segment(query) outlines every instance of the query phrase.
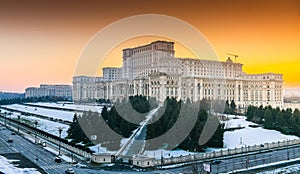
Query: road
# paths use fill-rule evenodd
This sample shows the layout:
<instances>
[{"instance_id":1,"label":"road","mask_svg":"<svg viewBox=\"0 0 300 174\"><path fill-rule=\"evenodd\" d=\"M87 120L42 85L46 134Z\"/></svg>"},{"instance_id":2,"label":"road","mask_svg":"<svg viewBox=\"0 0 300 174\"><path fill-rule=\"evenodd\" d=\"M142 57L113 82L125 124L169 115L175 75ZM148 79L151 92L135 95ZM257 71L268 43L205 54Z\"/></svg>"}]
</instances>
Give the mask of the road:
<instances>
[{"instance_id":1,"label":"road","mask_svg":"<svg viewBox=\"0 0 300 174\"><path fill-rule=\"evenodd\" d=\"M63 161L62 163L57 163L54 161L55 157L55 155L46 150L39 145L33 143L27 140L21 136L17 134L16 135L12 135L12 131L8 130L9 129L2 127L4 126L0 126L1 127L0 134L0 141L1 145L0 154L19 153L20 153L35 164L42 168L45 172L53 174L59 174L64 173L64 172L68 167L72 167L71 165ZM11 143L7 142L7 140L10 136L13 140L14 141ZM79 173L84 171L84 169L76 169L78 168L74 169Z\"/></svg>"},{"instance_id":2,"label":"road","mask_svg":"<svg viewBox=\"0 0 300 174\"><path fill-rule=\"evenodd\" d=\"M218 173L228 171L232 171L243 168L249 168L255 166L262 165L279 161L288 160L300 157L300 147L294 147L296 148L278 150L270 152L260 153L246 156L236 157L238 158L227 159L221 162L220 164L216 165L212 165L212 169L213 173Z\"/></svg>"},{"instance_id":3,"label":"road","mask_svg":"<svg viewBox=\"0 0 300 174\"><path fill-rule=\"evenodd\" d=\"M147 125L156 114L159 109L162 106L158 106L158 107L150 111L146 118L135 131L128 140L128 142L124 144L124 147L121 147L119 151L115 154L120 154L124 156L129 156L140 155L144 152L146 135L147 131Z\"/></svg>"},{"instance_id":4,"label":"road","mask_svg":"<svg viewBox=\"0 0 300 174\"><path fill-rule=\"evenodd\" d=\"M103 169L98 167L86 168L77 168L69 164L64 161L60 163L56 163L54 160L56 155L46 150L41 146L33 143L20 135L16 134L17 135L12 135L12 131L0 124L0 155L6 154L21 153L25 157L31 161L42 169L47 173L52 174L60 174L64 173L67 168L72 167L75 171L75 173L96 174L105 174L116 173L116 174L121 172L125 174L134 173L141 173L138 171L132 170L131 168L125 169L121 167L119 168ZM162 171L151 171L141 172L146 174L159 173L178 173L176 172L172 172L168 170ZM7 141L10 136L13 140L12 144Z\"/></svg>"}]
</instances>

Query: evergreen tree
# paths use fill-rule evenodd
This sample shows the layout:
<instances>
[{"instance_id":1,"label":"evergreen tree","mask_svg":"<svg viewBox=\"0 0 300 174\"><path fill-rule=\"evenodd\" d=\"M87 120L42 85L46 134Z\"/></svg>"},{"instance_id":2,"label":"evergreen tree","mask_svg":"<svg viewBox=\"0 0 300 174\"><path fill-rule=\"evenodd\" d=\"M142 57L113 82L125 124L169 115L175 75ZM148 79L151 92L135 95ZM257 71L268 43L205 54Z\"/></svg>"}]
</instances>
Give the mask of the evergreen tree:
<instances>
[{"instance_id":1,"label":"evergreen tree","mask_svg":"<svg viewBox=\"0 0 300 174\"><path fill-rule=\"evenodd\" d=\"M251 121L254 116L254 113L256 108L254 106L250 105L251 106L248 106L246 114L247 120L247 121Z\"/></svg>"},{"instance_id":2,"label":"evergreen tree","mask_svg":"<svg viewBox=\"0 0 300 174\"><path fill-rule=\"evenodd\" d=\"M264 127L268 129L269 129L273 128L275 120L274 119L274 115L273 117L271 109L267 109L264 114L265 121L264 122Z\"/></svg>"},{"instance_id":3,"label":"evergreen tree","mask_svg":"<svg viewBox=\"0 0 300 174\"><path fill-rule=\"evenodd\" d=\"M224 114L230 114L230 109L229 102L230 101L226 100L225 105Z\"/></svg>"},{"instance_id":4,"label":"evergreen tree","mask_svg":"<svg viewBox=\"0 0 300 174\"><path fill-rule=\"evenodd\" d=\"M71 124L70 125L69 129L67 130L68 136L65 138L70 139L71 139L75 142L77 143L80 142L86 141L88 139L81 127L79 123L77 114L76 113L73 117L73 120Z\"/></svg>"},{"instance_id":5,"label":"evergreen tree","mask_svg":"<svg viewBox=\"0 0 300 174\"><path fill-rule=\"evenodd\" d=\"M297 123L300 127L300 112L298 108L296 108L293 113L293 117L295 118L296 125ZM299 131L299 133L300 133L300 132Z\"/></svg>"},{"instance_id":6,"label":"evergreen tree","mask_svg":"<svg viewBox=\"0 0 300 174\"><path fill-rule=\"evenodd\" d=\"M254 115L251 121L253 121L253 122L261 124L263 122L264 116L264 109L262 105L258 108L255 108Z\"/></svg>"},{"instance_id":7,"label":"evergreen tree","mask_svg":"<svg viewBox=\"0 0 300 174\"><path fill-rule=\"evenodd\" d=\"M235 114L236 112L236 105L233 99L230 104L230 114Z\"/></svg>"},{"instance_id":8,"label":"evergreen tree","mask_svg":"<svg viewBox=\"0 0 300 174\"><path fill-rule=\"evenodd\" d=\"M276 128L277 130L281 130L281 127L284 126L285 126L285 121L282 111L280 112L278 112L275 117L275 122Z\"/></svg>"}]
</instances>

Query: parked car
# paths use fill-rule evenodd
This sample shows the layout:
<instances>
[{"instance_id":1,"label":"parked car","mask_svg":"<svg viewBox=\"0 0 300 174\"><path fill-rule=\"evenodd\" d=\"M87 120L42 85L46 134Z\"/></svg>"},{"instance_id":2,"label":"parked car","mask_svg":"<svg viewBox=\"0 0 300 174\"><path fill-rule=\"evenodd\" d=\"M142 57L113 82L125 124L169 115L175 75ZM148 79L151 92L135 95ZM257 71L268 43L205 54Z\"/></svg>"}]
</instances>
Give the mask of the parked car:
<instances>
[{"instance_id":1,"label":"parked car","mask_svg":"<svg viewBox=\"0 0 300 174\"><path fill-rule=\"evenodd\" d=\"M7 142L11 142L9 143L13 142L13 139L12 138L8 138Z\"/></svg>"},{"instance_id":2,"label":"parked car","mask_svg":"<svg viewBox=\"0 0 300 174\"><path fill-rule=\"evenodd\" d=\"M14 132L12 132L11 135L16 135L16 133Z\"/></svg>"},{"instance_id":3,"label":"parked car","mask_svg":"<svg viewBox=\"0 0 300 174\"><path fill-rule=\"evenodd\" d=\"M223 161L219 160L214 160L210 163L214 165L215 164L219 164Z\"/></svg>"},{"instance_id":4,"label":"parked car","mask_svg":"<svg viewBox=\"0 0 300 174\"><path fill-rule=\"evenodd\" d=\"M58 163L61 163L62 161L62 159L60 157L56 156L54 161Z\"/></svg>"},{"instance_id":5,"label":"parked car","mask_svg":"<svg viewBox=\"0 0 300 174\"><path fill-rule=\"evenodd\" d=\"M73 166L80 168L87 168L87 165L83 164L79 162L80 163L78 163Z\"/></svg>"},{"instance_id":6,"label":"parked car","mask_svg":"<svg viewBox=\"0 0 300 174\"><path fill-rule=\"evenodd\" d=\"M74 174L76 172L72 169L74 168L67 168L69 169L65 170L65 173L68 174Z\"/></svg>"}]
</instances>

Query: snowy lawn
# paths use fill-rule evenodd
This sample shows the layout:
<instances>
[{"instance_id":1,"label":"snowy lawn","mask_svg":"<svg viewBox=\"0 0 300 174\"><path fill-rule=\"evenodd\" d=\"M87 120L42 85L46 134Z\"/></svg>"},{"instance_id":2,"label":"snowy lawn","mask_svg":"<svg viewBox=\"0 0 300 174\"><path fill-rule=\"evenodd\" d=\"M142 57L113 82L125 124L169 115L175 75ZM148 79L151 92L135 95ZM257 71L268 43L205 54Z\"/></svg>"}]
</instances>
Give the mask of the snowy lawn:
<instances>
[{"instance_id":1,"label":"snowy lawn","mask_svg":"<svg viewBox=\"0 0 300 174\"><path fill-rule=\"evenodd\" d=\"M224 147L229 148L231 149L236 148L243 146L249 146L258 145L266 143L270 143L275 142L287 140L299 139L299 137L290 135L286 135L279 132L280 131L272 130L268 130L261 127L253 128L248 126L251 125L255 125L257 124L244 120L247 118L243 116L239 116L238 119L233 119L233 118L227 121L225 121L225 128L246 127L243 129L241 129L233 131L226 131L224 134Z\"/></svg>"},{"instance_id":2,"label":"snowy lawn","mask_svg":"<svg viewBox=\"0 0 300 174\"><path fill-rule=\"evenodd\" d=\"M17 104L14 104L10 105L6 105L5 107L16 110L25 112L30 113L36 114L48 117L51 117L55 119L60 119L68 121L72 121L74 116L75 112L66 111L62 111L54 109L48 109L35 107L27 106Z\"/></svg>"},{"instance_id":3,"label":"snowy lawn","mask_svg":"<svg viewBox=\"0 0 300 174\"><path fill-rule=\"evenodd\" d=\"M224 146L232 149L238 147L236 148L243 146L251 146L256 145L281 141L288 140L299 139L297 136L285 135L277 131L264 129L260 127L256 128L246 127L246 128L238 130L232 131L233 132L228 131L224 133Z\"/></svg>"},{"instance_id":4,"label":"snowy lawn","mask_svg":"<svg viewBox=\"0 0 300 174\"><path fill-rule=\"evenodd\" d=\"M183 150L177 149L179 150L170 150L158 149L160 150L150 151L146 151L142 154L148 157L154 158L156 159L160 159L161 157L166 158L177 157L182 156L186 156L195 154L199 154L199 152L190 152Z\"/></svg>"},{"instance_id":5,"label":"snowy lawn","mask_svg":"<svg viewBox=\"0 0 300 174\"><path fill-rule=\"evenodd\" d=\"M252 122L246 121L246 117L242 116L232 117L234 116L230 116L228 117L229 119L228 121L224 121L225 125L225 127L226 129L231 128L235 128L248 127L250 125L257 125L257 124Z\"/></svg>"},{"instance_id":6,"label":"snowy lawn","mask_svg":"<svg viewBox=\"0 0 300 174\"><path fill-rule=\"evenodd\" d=\"M43 119L32 116L26 116L22 115L19 113L13 112L9 117L15 119L17 119L19 115L20 117L21 122L29 122L33 125L36 120L38 123L38 129L45 131L53 135L58 136L59 136L58 127L59 129L59 127L63 129L61 136L63 138L65 138L67 135L67 130L69 129L69 125L64 124ZM1 112L5 112L6 111L2 109Z\"/></svg>"},{"instance_id":7,"label":"snowy lawn","mask_svg":"<svg viewBox=\"0 0 300 174\"><path fill-rule=\"evenodd\" d=\"M27 103L29 104L39 106L48 106L58 108L73 109L83 111L88 111L90 110L94 112L99 112L99 114L102 110L103 106L89 105L81 105L70 103L66 102L68 103L62 102L55 103L53 102L49 103L43 102L39 102L37 103Z\"/></svg>"}]
</instances>

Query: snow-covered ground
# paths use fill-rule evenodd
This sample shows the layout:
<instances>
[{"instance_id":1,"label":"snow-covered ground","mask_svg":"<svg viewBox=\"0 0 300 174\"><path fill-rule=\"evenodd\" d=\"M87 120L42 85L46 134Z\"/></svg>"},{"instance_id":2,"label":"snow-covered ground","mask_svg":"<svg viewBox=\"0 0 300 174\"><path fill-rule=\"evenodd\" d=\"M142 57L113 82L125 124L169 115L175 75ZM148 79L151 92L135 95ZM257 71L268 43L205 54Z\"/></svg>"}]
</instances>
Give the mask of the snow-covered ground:
<instances>
[{"instance_id":1,"label":"snow-covered ground","mask_svg":"<svg viewBox=\"0 0 300 174\"><path fill-rule=\"evenodd\" d=\"M72 109L83 111L88 111L90 110L94 112L99 112L99 114L102 110L103 106L89 105L81 105L70 103L66 102L68 103L62 102L55 103L53 102L49 103L43 102L39 102L37 103L28 103L28 104L40 106L48 106L57 108Z\"/></svg>"},{"instance_id":2,"label":"snow-covered ground","mask_svg":"<svg viewBox=\"0 0 300 174\"><path fill-rule=\"evenodd\" d=\"M20 120L24 122L25 120L29 121L33 123L36 121L38 122L38 129L42 130L54 135L59 136L58 128L62 128L63 130L61 136L63 138L65 138L67 135L67 130L69 129L69 125L64 124L43 119L32 116L26 116L19 114L21 113L12 112L12 114L8 117L13 118L18 118L18 116L20 116ZM6 111L2 109L1 109L0 109L2 113Z\"/></svg>"},{"instance_id":3,"label":"snow-covered ground","mask_svg":"<svg viewBox=\"0 0 300 174\"><path fill-rule=\"evenodd\" d=\"M106 149L108 148L101 146L101 144L96 144L98 145L91 146L88 148L96 153L114 153L117 151L110 151Z\"/></svg>"},{"instance_id":4,"label":"snow-covered ground","mask_svg":"<svg viewBox=\"0 0 300 174\"><path fill-rule=\"evenodd\" d=\"M252 122L246 121L246 117L242 116L238 116L228 115L229 121L224 121L225 127L230 128L245 127L245 128L232 131L226 131L224 134L224 148L207 148L205 152L217 151L224 150L229 148L230 149L238 148L243 146L247 146L258 145L265 143L269 143L287 140L299 139L299 137L295 136L282 134L278 131L274 130L268 130L260 127L254 128L248 126L251 125L257 125ZM175 157L180 155L185 156L194 154L194 152L189 152L182 150L175 150L171 151L161 149L154 151L145 151L143 155L159 159L162 155L165 159L172 156Z\"/></svg>"},{"instance_id":5,"label":"snow-covered ground","mask_svg":"<svg viewBox=\"0 0 300 174\"><path fill-rule=\"evenodd\" d=\"M293 174L299 173L300 169L300 164L294 164L296 165L292 165L288 166L275 169L268 171L257 173L260 174L276 174L291 173L295 173Z\"/></svg>"},{"instance_id":6,"label":"snow-covered ground","mask_svg":"<svg viewBox=\"0 0 300 174\"><path fill-rule=\"evenodd\" d=\"M36 107L26 106L18 104L14 104L10 105L3 106L5 107L25 112L30 113L36 114L48 117L51 117L56 119L60 119L68 121L72 121L74 116L75 112L66 111L62 111L53 109L48 109Z\"/></svg>"},{"instance_id":7,"label":"snow-covered ground","mask_svg":"<svg viewBox=\"0 0 300 174\"><path fill-rule=\"evenodd\" d=\"M224 147L232 149L237 147L246 146L259 145L265 143L269 143L287 140L299 139L299 137L290 135L286 135L279 132L280 131L273 130L269 130L259 127L255 128L249 127L249 125L253 125L254 123L244 120L247 118L239 115L238 119L231 119L225 122L226 127L231 127L229 128L238 127L246 127L243 129L241 129L233 131L226 131L224 134Z\"/></svg>"},{"instance_id":8,"label":"snow-covered ground","mask_svg":"<svg viewBox=\"0 0 300 174\"><path fill-rule=\"evenodd\" d=\"M277 131L264 129L260 127L254 128L248 126L256 124L245 120L246 118L243 116L238 116L228 115L229 121L224 121L226 129L227 128L245 127L245 128L232 131L226 131L224 134L224 148L209 148L206 150L207 152L214 151L218 151L222 149L232 149L244 146L261 145L259 144L276 142L286 140L299 139L299 137L289 135L285 135ZM61 119L69 118L67 119L72 120L74 112L61 111L53 109L48 109L38 108L35 110L36 107L32 107L14 104L15 105L7 105L7 107L29 112L37 113L38 114L56 118ZM42 119L31 116L21 116L22 119L25 118L33 121L38 120L38 124L40 128L46 131L55 135L58 135L58 127L63 127L62 137L65 137L67 135L68 125L63 124ZM151 157L160 158L162 153L164 157L168 157L172 156L175 157L180 155L185 156L194 153L192 152L187 152L183 150L168 151L166 150L158 150L154 151L147 151L143 154ZM105 153L111 153L105 147L101 147L101 143L90 148L96 152ZM121 140L121 146L125 144L128 139ZM49 103L53 105L62 105L62 103ZM13 113L11 117L17 117L18 113ZM39 103L44 105L48 103L41 103ZM88 106L91 107L98 107L96 106ZM73 105L71 104L64 104L67 105ZM4 111L2 109L2 114Z\"/></svg>"},{"instance_id":9,"label":"snow-covered ground","mask_svg":"<svg viewBox=\"0 0 300 174\"><path fill-rule=\"evenodd\" d=\"M246 121L245 117L243 116L239 116L229 115L226 117L230 120L226 121L224 121L225 125L225 127L226 129L231 128L237 128L248 127L250 125L257 125L257 124L252 122Z\"/></svg>"},{"instance_id":10,"label":"snow-covered ground","mask_svg":"<svg viewBox=\"0 0 300 174\"><path fill-rule=\"evenodd\" d=\"M161 157L166 158L177 157L182 156L186 156L195 154L199 154L199 152L190 152L183 150L178 149L176 150L168 150L160 149L158 150L146 151L142 154L145 156L153 158L160 159Z\"/></svg>"},{"instance_id":11,"label":"snow-covered ground","mask_svg":"<svg viewBox=\"0 0 300 174\"><path fill-rule=\"evenodd\" d=\"M0 170L2 173L9 174L22 174L26 173L35 174L40 174L40 172L36 170L38 169L32 168L19 168L15 166L11 163L11 160L9 160L6 158L0 155Z\"/></svg>"}]
</instances>

